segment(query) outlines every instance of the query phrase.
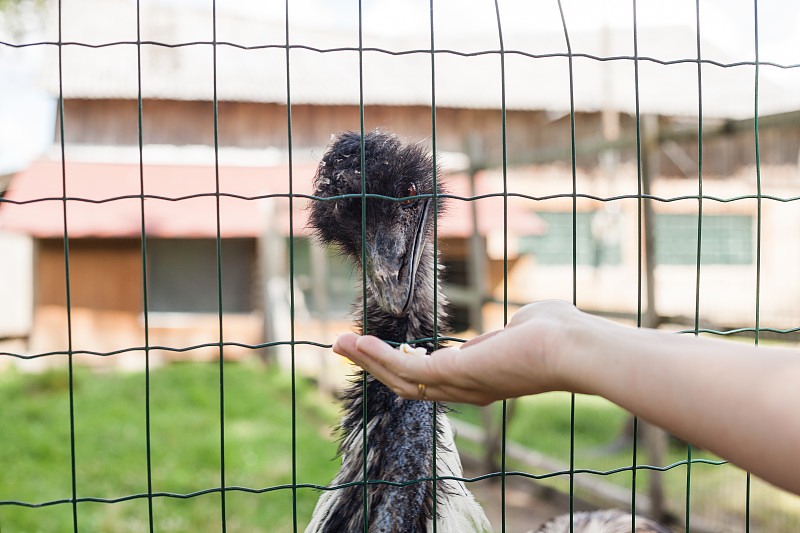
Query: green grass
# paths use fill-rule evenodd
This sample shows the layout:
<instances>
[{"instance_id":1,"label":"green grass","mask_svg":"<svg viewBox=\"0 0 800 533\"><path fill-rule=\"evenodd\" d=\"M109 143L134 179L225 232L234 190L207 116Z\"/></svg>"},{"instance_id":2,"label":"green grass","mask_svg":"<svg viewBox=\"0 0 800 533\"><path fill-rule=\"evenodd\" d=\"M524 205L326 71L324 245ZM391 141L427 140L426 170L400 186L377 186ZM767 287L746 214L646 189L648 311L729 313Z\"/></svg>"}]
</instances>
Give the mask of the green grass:
<instances>
[{"instance_id":1,"label":"green grass","mask_svg":"<svg viewBox=\"0 0 800 533\"><path fill-rule=\"evenodd\" d=\"M633 463L633 449L631 445L615 446L624 432L631 433L626 426L630 416L626 411L599 397L575 395L574 463L576 469L587 469L605 472L620 468L629 468L621 472L603 476L603 480L631 490L633 478L630 468ZM570 429L571 395L566 393L549 393L518 400L516 411L508 425L507 436L512 441L538 451L567 465L570 460ZM746 512L746 473L731 464L720 465L696 463L691 465L690 486L690 515L719 526L721 530L745 530ZM772 487L752 477L750 495L750 525L760 531L791 532L800 530L800 498ZM679 465L662 474L667 508L682 526L685 519L687 485L687 466ZM656 466L666 466L688 460L688 444L671 438L663 461ZM479 407L458 404L455 416L472 423L483 425ZM648 494L650 470L638 469L636 477L637 494ZM651 465L641 433L637 447L636 465ZM540 482L568 493L569 485L567 476L560 476ZM713 454L694 447L691 455L692 459L719 461ZM541 475L543 471L531 471L529 466L509 460L505 468ZM492 406L494 419L500 420L500 403ZM466 442L457 441L462 453L469 448ZM579 490L576 495L591 500L591 495ZM597 474L584 473L580 476L592 476Z\"/></svg>"},{"instance_id":2,"label":"green grass","mask_svg":"<svg viewBox=\"0 0 800 533\"><path fill-rule=\"evenodd\" d=\"M568 464L571 441L571 402L569 393L551 393L520 399L515 407L516 411L508 427L508 437L512 440ZM574 437L576 468L608 469L631 464L630 448L609 454L610 448L623 434L628 417L626 412L601 398L577 395L575 405L575 426ZM459 405L456 416L474 424L482 424L480 410L474 406ZM681 460L681 451L672 447L670 457L676 461ZM496 420L500 415L500 405L495 403L493 416Z\"/></svg>"},{"instance_id":3,"label":"green grass","mask_svg":"<svg viewBox=\"0 0 800 533\"><path fill-rule=\"evenodd\" d=\"M12 500L35 504L72 498L69 399L69 375L63 370L36 375L0 373L0 466L0 500ZM78 367L74 373L75 454L77 496L110 499L147 493L145 374L96 374ZM175 364L150 372L150 420L152 491L187 494L221 486L219 366L215 364ZM292 413L290 378L255 364L232 364L224 366L225 404L225 485L262 489L292 483ZM339 465L334 459L336 445L329 429L338 419L337 408L310 385L298 379L296 409L297 483L328 484ZM235 490L226 492L225 515L227 531L293 531L293 497L291 488L252 494ZM191 498L153 497L153 519L156 531L221 531L222 507L219 491ZM147 497L116 503L78 503L77 518L80 531L125 532L148 531L149 515ZM0 505L0 529L1 533L73 531L72 504L66 503L34 508ZM314 489L297 489L298 530L303 530L319 494Z\"/></svg>"},{"instance_id":4,"label":"green grass","mask_svg":"<svg viewBox=\"0 0 800 533\"><path fill-rule=\"evenodd\" d=\"M7 371L0 375L0 499L36 504L72 498L70 442L69 375L63 370L31 375ZM75 452L77 497L112 499L147 493L145 374L97 373L77 366L74 374ZM220 487L219 366L212 363L180 363L150 372L152 491L183 495ZM291 382L288 376L254 363L225 364L225 486L264 489L292 483L292 415ZM297 483L327 484L336 473L335 442L330 429L339 419L338 407L330 398L319 395L314 386L298 378L295 408ZM577 395L575 414L575 467L604 471L632 465L631 447L611 451L608 446L618 439L628 414L602 399ZM568 464L570 445L570 395L553 393L520 400L508 433L510 439ZM745 510L745 474L731 465L717 466L696 464L692 467L690 513L724 525L720 530L740 531ZM293 495L290 487L255 494L230 489L226 494L225 523L227 532L293 532ZM159 496L152 499L154 530L161 532L217 532L222 530L222 509L219 491L186 498ZM78 529L82 532L123 533L149 531L148 498L139 497L118 503L81 502L77 506ZM800 531L800 499L769 487L754 478L751 493L751 526L760 531ZM33 508L0 504L0 533L73 532L73 512L71 502ZM682 524L686 494L686 466L678 466L664 475L667 502ZM315 489L297 489L297 530L303 531L319 495ZM479 408L459 405L456 416L482 426ZM686 460L686 446L674 440L664 464ZM629 489L633 481L629 470L602 478ZM640 493L646 493L648 471L639 471L636 484ZM531 468L508 459L507 469L529 472ZM478 448L459 440L461 452L481 453ZM545 482L566 491L565 477ZM649 463L640 442L637 464ZM715 458L695 448L693 458Z\"/></svg>"}]
</instances>

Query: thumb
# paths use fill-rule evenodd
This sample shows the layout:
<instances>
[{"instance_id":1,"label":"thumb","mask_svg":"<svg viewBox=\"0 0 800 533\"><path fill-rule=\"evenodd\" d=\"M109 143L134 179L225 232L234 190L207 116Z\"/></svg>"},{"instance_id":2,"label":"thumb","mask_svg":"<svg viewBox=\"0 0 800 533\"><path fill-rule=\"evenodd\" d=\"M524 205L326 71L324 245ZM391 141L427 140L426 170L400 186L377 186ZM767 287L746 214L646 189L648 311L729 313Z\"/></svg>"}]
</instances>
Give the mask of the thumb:
<instances>
[{"instance_id":1,"label":"thumb","mask_svg":"<svg viewBox=\"0 0 800 533\"><path fill-rule=\"evenodd\" d=\"M480 335L469 340L461 346L462 349L468 347L473 346L490 338L496 335L503 330L495 330Z\"/></svg>"}]
</instances>

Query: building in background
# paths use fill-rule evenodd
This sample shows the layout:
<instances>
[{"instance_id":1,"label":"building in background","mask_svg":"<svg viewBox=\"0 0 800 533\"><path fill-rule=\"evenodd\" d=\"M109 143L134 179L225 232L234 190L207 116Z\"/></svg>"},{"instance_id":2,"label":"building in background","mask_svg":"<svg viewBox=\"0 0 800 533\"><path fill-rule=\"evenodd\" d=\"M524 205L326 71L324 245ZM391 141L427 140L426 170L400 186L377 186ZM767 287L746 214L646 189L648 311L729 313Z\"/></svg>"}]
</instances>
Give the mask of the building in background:
<instances>
[{"instance_id":1,"label":"building in background","mask_svg":"<svg viewBox=\"0 0 800 533\"><path fill-rule=\"evenodd\" d=\"M220 280L224 354L240 358L276 341L284 358L290 340L329 342L348 325L346 314L358 281L333 256L309 246L304 211L315 166L334 132L362 127L382 127L436 147L444 183L453 197L440 230L448 293L459 330L502 327L504 299L516 303L545 298L575 299L583 308L630 318L649 308L677 325L692 323L699 293L700 323L722 328L750 327L755 323L756 257L761 259L760 325L791 329L799 323L800 214L790 199L798 197L800 128L797 70L761 66L759 81L759 168L755 156L755 70L748 52L727 45L714 28L701 27L702 93L698 93L697 38L695 25L642 6L635 62L631 18L608 15L608 22L567 11L569 41L554 8L508 2L501 48L494 12L473 13L454 27L455 7L443 2L436 16L435 54L431 56L429 13L415 3L401 8L384 1L366 9L359 52L357 17L323 4L291 11L288 38L282 4L269 9L245 2L213 12L204 3L143 2L137 18L135 2L83 0L62 5L62 47L47 45L11 49L16 60L36 63L38 86L63 99L49 152L13 175L0 210L0 231L22 245L4 248L19 268L10 274L19 305L30 318L15 335L28 337L27 354L65 351L71 333L74 350L106 354L126 350L115 357L85 356L87 362L140 365L146 323L149 344L161 358L218 357ZM653 231L652 291L642 250L644 219ZM295 295L289 295L287 239L293 237ZM55 12L40 40L58 42ZM654 201L639 201L644 175ZM70 264L69 307L72 329L68 329L66 265ZM292 309L297 327L294 340L289 334ZM706 137L698 141L699 111ZM298 347L313 361L315 348ZM648 168L638 166L640 145ZM0 315L7 325L20 317ZM696 243L701 219L703 240Z\"/></svg>"}]
</instances>

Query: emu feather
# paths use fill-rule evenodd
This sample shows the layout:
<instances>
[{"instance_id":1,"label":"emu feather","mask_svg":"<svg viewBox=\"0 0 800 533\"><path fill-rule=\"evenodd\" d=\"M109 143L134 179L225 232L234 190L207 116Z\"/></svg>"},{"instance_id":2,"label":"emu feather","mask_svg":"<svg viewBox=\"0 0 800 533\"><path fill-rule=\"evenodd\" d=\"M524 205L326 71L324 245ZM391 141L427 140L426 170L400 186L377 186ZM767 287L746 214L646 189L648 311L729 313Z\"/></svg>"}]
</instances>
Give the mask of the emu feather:
<instances>
[{"instance_id":1,"label":"emu feather","mask_svg":"<svg viewBox=\"0 0 800 533\"><path fill-rule=\"evenodd\" d=\"M572 529L570 529L570 518L569 514L559 516L545 523L536 533L585 533L631 533L631 527L634 522L636 533L672 533L666 527L650 519L640 516L633 516L629 513L614 509L599 511L574 513L572 517Z\"/></svg>"},{"instance_id":2,"label":"emu feather","mask_svg":"<svg viewBox=\"0 0 800 533\"><path fill-rule=\"evenodd\" d=\"M320 243L336 245L364 274L367 290L355 304L356 326L387 341L413 344L427 353L435 348L432 342L413 342L446 333L445 298L440 292L435 273L439 266L433 245L433 218L445 208L441 197L434 198L434 169L431 157L421 146L403 144L395 135L375 130L363 136L349 131L335 136L320 163L314 181L314 200L311 206L310 223ZM322 492L306 533L333 533L365 531L364 507L368 532L399 533L425 533L432 530L434 519L439 533L467 533L492 531L485 514L463 482L449 479L432 482L435 453L436 476L462 477L462 468L445 408L435 403L402 399L373 377L359 373L342 395L344 410L339 451L343 463L330 486L354 484ZM364 500L364 470L368 478L366 507ZM362 183L369 196L362 207ZM365 424L363 399L365 385L367 399ZM363 462L366 429L366 467ZM361 153L362 141L364 146L363 169Z\"/></svg>"}]
</instances>

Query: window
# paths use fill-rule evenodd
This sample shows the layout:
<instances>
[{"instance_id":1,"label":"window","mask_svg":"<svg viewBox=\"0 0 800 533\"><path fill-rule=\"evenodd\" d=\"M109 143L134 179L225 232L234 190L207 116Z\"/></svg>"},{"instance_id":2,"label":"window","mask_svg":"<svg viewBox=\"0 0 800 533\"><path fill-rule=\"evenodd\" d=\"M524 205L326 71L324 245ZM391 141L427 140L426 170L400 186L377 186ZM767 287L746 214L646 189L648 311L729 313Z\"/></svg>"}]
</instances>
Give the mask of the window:
<instances>
[{"instance_id":1,"label":"window","mask_svg":"<svg viewBox=\"0 0 800 533\"><path fill-rule=\"evenodd\" d=\"M743 265L753 263L753 217L749 215L702 215L701 264ZM656 242L656 263L662 265L696 265L697 255L698 216L690 214L657 214L655 230Z\"/></svg>"},{"instance_id":2,"label":"window","mask_svg":"<svg viewBox=\"0 0 800 533\"><path fill-rule=\"evenodd\" d=\"M701 264L742 265L753 263L753 217L749 215L715 215L703 215L703 228L701 256ZM617 265L621 263L622 214L604 211L578 212L576 216L577 265ZM695 214L662 214L655 215L656 263L660 265L696 265L698 218ZM572 212L540 212L536 214L548 223L547 234L539 236L524 236L520 238L520 251L535 255L539 264L548 265L571 265L573 251Z\"/></svg>"},{"instance_id":3,"label":"window","mask_svg":"<svg viewBox=\"0 0 800 533\"><path fill-rule=\"evenodd\" d=\"M157 312L218 313L217 243L215 239L153 239L147 241L149 311ZM248 313L254 310L255 291L253 286L255 261L255 240L243 238L222 240L222 267L223 311L233 313Z\"/></svg>"},{"instance_id":4,"label":"window","mask_svg":"<svg viewBox=\"0 0 800 533\"><path fill-rule=\"evenodd\" d=\"M620 264L622 255L620 243L623 214L619 212L600 210L591 212L577 212L576 217L576 264L596 266ZM573 212L537 212L536 214L548 224L548 231L542 236L520 236L520 252L533 254L541 265L571 265L573 261Z\"/></svg>"},{"instance_id":5,"label":"window","mask_svg":"<svg viewBox=\"0 0 800 533\"><path fill-rule=\"evenodd\" d=\"M303 291L305 302L313 316L344 317L351 311L352 303L361 291L361 276L348 259L342 257L335 247L330 247L324 250L319 249L319 244L307 238L298 237L294 238L294 271L296 287Z\"/></svg>"}]
</instances>

